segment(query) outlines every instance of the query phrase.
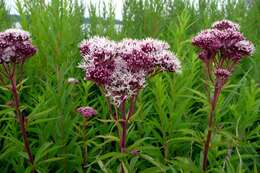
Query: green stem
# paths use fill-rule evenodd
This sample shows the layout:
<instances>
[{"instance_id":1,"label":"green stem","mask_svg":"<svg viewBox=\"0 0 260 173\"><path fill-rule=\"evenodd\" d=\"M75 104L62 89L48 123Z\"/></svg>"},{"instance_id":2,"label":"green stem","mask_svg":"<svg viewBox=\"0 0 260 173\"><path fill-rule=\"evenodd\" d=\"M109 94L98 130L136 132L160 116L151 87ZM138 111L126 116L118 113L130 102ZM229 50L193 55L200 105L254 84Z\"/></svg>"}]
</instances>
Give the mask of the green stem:
<instances>
[{"instance_id":1,"label":"green stem","mask_svg":"<svg viewBox=\"0 0 260 173\"><path fill-rule=\"evenodd\" d=\"M87 163L88 157L87 159L88 155L87 142L87 133L88 119L86 118L84 118L83 127L84 130L83 135L83 142L84 142L82 150L83 155L83 159L82 168L84 173L88 172L87 171Z\"/></svg>"}]
</instances>

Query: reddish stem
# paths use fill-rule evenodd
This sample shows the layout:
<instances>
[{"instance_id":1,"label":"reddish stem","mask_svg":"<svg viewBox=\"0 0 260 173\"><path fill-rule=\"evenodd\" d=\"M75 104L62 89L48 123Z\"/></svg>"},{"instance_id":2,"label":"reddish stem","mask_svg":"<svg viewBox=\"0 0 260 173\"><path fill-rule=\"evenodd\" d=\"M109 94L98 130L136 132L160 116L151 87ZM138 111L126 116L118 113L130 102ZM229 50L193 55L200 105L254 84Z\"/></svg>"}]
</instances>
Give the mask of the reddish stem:
<instances>
[{"instance_id":1,"label":"reddish stem","mask_svg":"<svg viewBox=\"0 0 260 173\"><path fill-rule=\"evenodd\" d=\"M20 102L17 89L15 74L15 72L14 72L16 67L14 63L13 69L14 68L12 73L8 75L11 82L11 91L13 95L15 105L15 109L16 117L18 118L20 126L20 128L22 135L24 143L24 146L29 158L29 160L33 167L32 172L33 173L35 173L36 172L34 168L34 159L29 145L29 141L26 130L25 124L25 119L21 113L20 108L19 110Z\"/></svg>"},{"instance_id":2,"label":"reddish stem","mask_svg":"<svg viewBox=\"0 0 260 173\"><path fill-rule=\"evenodd\" d=\"M126 109L125 107L126 103L126 99L124 99L121 104L122 121L121 123L122 127L122 134L120 142L120 150L121 152L125 152L126 150L126 142L127 128L127 124L126 113Z\"/></svg>"},{"instance_id":3,"label":"reddish stem","mask_svg":"<svg viewBox=\"0 0 260 173\"><path fill-rule=\"evenodd\" d=\"M215 85L214 94L213 98L211 102L211 107L208 119L208 129L206 141L204 145L204 149L203 164L203 170L205 171L207 168L209 146L210 144L212 133L212 126L214 118L215 110L218 99L219 96L223 85L222 81L217 78L216 81Z\"/></svg>"},{"instance_id":4,"label":"reddish stem","mask_svg":"<svg viewBox=\"0 0 260 173\"><path fill-rule=\"evenodd\" d=\"M206 75L205 84L205 88L208 100L209 103L210 101L210 87L208 79L209 80L210 80L208 75L207 77ZM205 62L204 67L205 74L208 74L208 70L207 72L208 68L206 63Z\"/></svg>"},{"instance_id":5,"label":"reddish stem","mask_svg":"<svg viewBox=\"0 0 260 173\"><path fill-rule=\"evenodd\" d=\"M24 61L22 61L19 67L19 72L20 76L18 78L19 80L18 81L23 79L24 71Z\"/></svg>"},{"instance_id":6,"label":"reddish stem","mask_svg":"<svg viewBox=\"0 0 260 173\"><path fill-rule=\"evenodd\" d=\"M209 80L213 83L213 80L211 74L210 64L208 63L206 63L206 67Z\"/></svg>"},{"instance_id":7,"label":"reddish stem","mask_svg":"<svg viewBox=\"0 0 260 173\"><path fill-rule=\"evenodd\" d=\"M130 106L127 118L127 120L131 120L130 119L134 113L135 99L137 97L133 96L130 98Z\"/></svg>"}]
</instances>

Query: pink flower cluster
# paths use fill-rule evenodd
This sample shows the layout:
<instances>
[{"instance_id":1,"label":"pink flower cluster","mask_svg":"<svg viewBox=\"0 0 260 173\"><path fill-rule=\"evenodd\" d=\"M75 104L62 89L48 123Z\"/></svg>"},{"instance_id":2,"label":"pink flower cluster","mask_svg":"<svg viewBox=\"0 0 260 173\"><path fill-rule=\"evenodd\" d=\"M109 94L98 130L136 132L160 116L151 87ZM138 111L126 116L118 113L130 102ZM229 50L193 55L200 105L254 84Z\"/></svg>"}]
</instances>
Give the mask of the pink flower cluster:
<instances>
[{"instance_id":1,"label":"pink flower cluster","mask_svg":"<svg viewBox=\"0 0 260 173\"><path fill-rule=\"evenodd\" d=\"M228 20L222 20L214 23L211 28L203 31L193 38L192 41L193 45L201 49L198 56L202 61L206 64L207 68L214 67L213 71L217 77L226 78L229 76L233 69L235 64L239 63L243 57L251 55L254 51L254 47L252 43L246 39L243 35L239 30L239 25Z\"/></svg>"},{"instance_id":2,"label":"pink flower cluster","mask_svg":"<svg viewBox=\"0 0 260 173\"><path fill-rule=\"evenodd\" d=\"M81 114L83 117L88 118L95 116L97 113L95 109L91 107L79 107L77 110L77 112Z\"/></svg>"},{"instance_id":3,"label":"pink flower cluster","mask_svg":"<svg viewBox=\"0 0 260 173\"><path fill-rule=\"evenodd\" d=\"M240 33L239 29L239 25L227 20L224 20L216 22L212 25L212 28L207 30L203 31L193 38L192 41L193 44L201 49L201 51L199 54L199 58L203 60L203 61L207 63L217 55L217 54L227 61L238 62L245 56L248 56L252 54L254 50L254 48L253 44L244 37L242 33Z\"/></svg>"},{"instance_id":4,"label":"pink flower cluster","mask_svg":"<svg viewBox=\"0 0 260 173\"><path fill-rule=\"evenodd\" d=\"M30 39L30 35L28 32L18 29L9 29L3 32L0 32L0 64L13 62L14 63L18 63L22 62L36 53L37 49L33 46Z\"/></svg>"},{"instance_id":5,"label":"pink flower cluster","mask_svg":"<svg viewBox=\"0 0 260 173\"><path fill-rule=\"evenodd\" d=\"M97 84L105 89L106 95L110 97L115 104L119 106L121 102L131 96L137 95L140 89L144 88L147 78L153 74L165 71L176 72L180 72L181 66L179 61L173 53L169 49L169 45L165 42L149 38L143 40L125 39L120 42L115 42L103 37L97 37L97 36L88 40L84 40L80 45L80 51L84 61L79 66L84 69L86 73L86 79L94 81Z\"/></svg>"}]
</instances>

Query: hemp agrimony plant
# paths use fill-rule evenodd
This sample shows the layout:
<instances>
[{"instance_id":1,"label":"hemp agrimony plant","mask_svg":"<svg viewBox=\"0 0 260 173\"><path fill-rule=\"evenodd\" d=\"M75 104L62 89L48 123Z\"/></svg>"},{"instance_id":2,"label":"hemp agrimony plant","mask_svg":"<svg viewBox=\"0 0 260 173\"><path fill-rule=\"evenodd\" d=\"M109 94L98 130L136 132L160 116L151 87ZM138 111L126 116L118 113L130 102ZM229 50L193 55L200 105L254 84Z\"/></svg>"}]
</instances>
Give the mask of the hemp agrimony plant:
<instances>
[{"instance_id":1,"label":"hemp agrimony plant","mask_svg":"<svg viewBox=\"0 0 260 173\"><path fill-rule=\"evenodd\" d=\"M115 42L103 37L97 37L98 36L83 41L80 45L80 50L83 60L79 67L85 71L86 80L91 80L100 88L105 95L109 108L111 114L117 127L119 128L119 122L121 125L121 130L119 135L120 141L119 146L122 153L127 151L126 141L127 139L127 129L128 123L135 111L135 100L139 93L145 86L148 78L160 72L180 72L181 67L179 61L173 53L168 49L170 48L168 44L162 41L148 38L143 40L125 39L120 42ZM118 112L121 112L120 116Z\"/></svg>"},{"instance_id":2,"label":"hemp agrimony plant","mask_svg":"<svg viewBox=\"0 0 260 173\"><path fill-rule=\"evenodd\" d=\"M20 126L20 130L22 135L25 149L28 155L29 160L33 168L34 159L32 152L30 148L28 136L26 130L26 117L24 117L20 109L20 102L18 89L17 85L19 76L20 81L23 75L23 67L24 63L27 59L35 54L37 50L32 44L29 33L25 31L17 29L9 29L3 32L0 32L0 62L1 66L0 77L0 81L4 86L6 79L12 84L8 88L12 94L13 98L10 105L15 109L16 118ZM31 172L35 172L34 167Z\"/></svg>"},{"instance_id":3,"label":"hemp agrimony plant","mask_svg":"<svg viewBox=\"0 0 260 173\"><path fill-rule=\"evenodd\" d=\"M86 130L88 126L88 121L89 119L97 114L96 110L94 108L86 106L87 107L79 107L77 110L77 112L81 114L84 119L83 121L83 141L82 154L83 152L82 157L83 157L82 166L83 172L86 173L87 171L88 164L87 163L88 155L87 142L88 144L87 137L87 132L85 131L84 130Z\"/></svg>"},{"instance_id":4,"label":"hemp agrimony plant","mask_svg":"<svg viewBox=\"0 0 260 173\"><path fill-rule=\"evenodd\" d=\"M211 140L213 126L213 122L215 117L215 111L219 96L224 86L227 82L229 78L234 70L236 65L239 64L242 58L251 55L254 51L254 47L252 43L246 39L243 35L239 30L239 25L230 21L226 20L222 20L214 23L211 28L203 31L193 38L192 41L193 45L201 49L198 55L199 58L203 61L208 81L208 83L210 82L214 85L214 89L212 99L210 93L208 94L210 99L210 110L208 118L208 129L205 143L204 143L203 166L204 172L207 168L208 160L208 152Z\"/></svg>"}]
</instances>

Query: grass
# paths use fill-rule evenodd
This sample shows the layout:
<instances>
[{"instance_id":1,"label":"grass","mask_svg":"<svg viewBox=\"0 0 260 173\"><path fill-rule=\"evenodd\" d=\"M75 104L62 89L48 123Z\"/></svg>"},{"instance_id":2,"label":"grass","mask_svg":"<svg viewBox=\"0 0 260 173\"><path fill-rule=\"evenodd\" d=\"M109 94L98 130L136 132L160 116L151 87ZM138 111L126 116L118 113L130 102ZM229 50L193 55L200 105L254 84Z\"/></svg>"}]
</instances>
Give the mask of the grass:
<instances>
[{"instance_id":1,"label":"grass","mask_svg":"<svg viewBox=\"0 0 260 173\"><path fill-rule=\"evenodd\" d=\"M98 6L92 5L86 9L72 0L53 0L48 5L41 1L17 0L16 3L23 29L30 31L33 37L33 42L39 50L36 56L29 60L25 67L25 75L26 79L20 89L23 114L28 118L28 132L32 151L35 157L35 167L38 172L82 172L82 146L84 142L88 147L88 167L87 172L102 172L113 173L119 171L121 161L126 172L166 172L201 172L202 152L207 125L207 117L209 109L208 101L204 91L204 73L202 69L202 64L198 59L196 54L197 50L190 44L191 37L218 19L226 18L240 23L242 32L255 44L256 50L255 54L251 57L242 61L238 67L230 82L226 85L218 103L214 133L209 154L209 163L208 172L226 172L235 173L252 172L256 173L260 171L260 161L259 156L260 136L260 53L259 49L260 41L260 1L252 0L252 5L248 6L241 0L227 0L225 4L220 4L215 0L201 0L197 6L182 0L126 0L124 3L122 24L119 30L116 26L114 5L105 6L106 10L102 13ZM167 41L182 62L183 70L182 75L163 74L153 77L137 99L137 110L130 123L127 141L129 149L137 149L141 151L140 155L121 154L117 144L118 140L116 130L111 119L106 103L97 87L90 82L83 80L84 75L77 66L81 59L79 54L78 43L83 39L95 35L104 35L116 40L128 37L135 38L154 37ZM24 150L13 110L7 106L7 102L11 99L11 95L6 91L6 86L0 86L0 166L1 172L31 172L31 166L27 161L27 156ZM89 105L97 109L98 113L97 117L89 121L88 129L82 129L83 119L74 110L81 105ZM0 5L1 31L13 25L9 12L2 0ZM84 10L89 10L89 24L87 28L82 27L84 20ZM80 84L69 84L66 80L70 77L74 77L80 80ZM88 138L87 142L82 139L86 134Z\"/></svg>"}]
</instances>

